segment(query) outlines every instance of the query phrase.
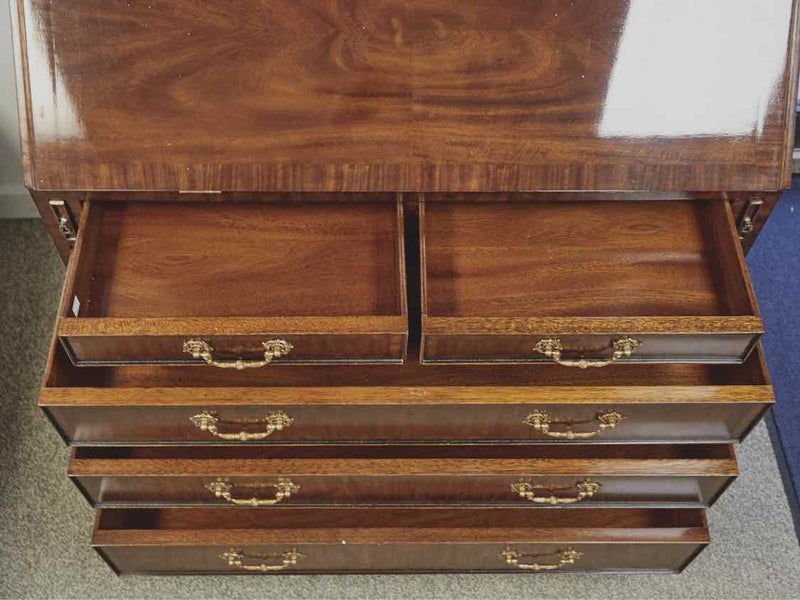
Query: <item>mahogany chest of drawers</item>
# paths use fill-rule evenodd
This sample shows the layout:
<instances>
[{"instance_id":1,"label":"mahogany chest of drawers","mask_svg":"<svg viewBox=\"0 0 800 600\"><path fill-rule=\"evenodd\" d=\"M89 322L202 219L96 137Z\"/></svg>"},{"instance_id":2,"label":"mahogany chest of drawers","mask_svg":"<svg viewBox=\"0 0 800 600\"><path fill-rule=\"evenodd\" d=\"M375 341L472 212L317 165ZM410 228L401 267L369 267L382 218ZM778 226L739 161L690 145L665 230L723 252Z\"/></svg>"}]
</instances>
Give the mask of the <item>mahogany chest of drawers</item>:
<instances>
[{"instance_id":1,"label":"mahogany chest of drawers","mask_svg":"<svg viewBox=\"0 0 800 600\"><path fill-rule=\"evenodd\" d=\"M252 0L117 4L91 0L12 0L25 181L68 267L39 404L72 451L69 475L97 512L92 544L116 573L203 574L442 572L682 571L710 541L705 512L738 475L734 446L775 402L759 340L764 330L743 257L789 180L797 77L798 3L788 0L735 0L724 8L707 2L630 3L625 0L506 2Z\"/></svg>"}]
</instances>

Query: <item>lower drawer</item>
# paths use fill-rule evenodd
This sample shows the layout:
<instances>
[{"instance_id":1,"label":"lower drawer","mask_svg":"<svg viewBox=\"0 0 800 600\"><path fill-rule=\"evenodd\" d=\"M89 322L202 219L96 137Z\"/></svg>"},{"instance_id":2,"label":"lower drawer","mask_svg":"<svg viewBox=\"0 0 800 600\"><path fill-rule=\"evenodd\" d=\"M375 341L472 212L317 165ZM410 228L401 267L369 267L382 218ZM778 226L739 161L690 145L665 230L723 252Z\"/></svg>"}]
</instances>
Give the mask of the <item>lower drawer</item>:
<instances>
[{"instance_id":1,"label":"lower drawer","mask_svg":"<svg viewBox=\"0 0 800 600\"><path fill-rule=\"evenodd\" d=\"M138 447L75 447L68 473L96 507L184 506L270 507L315 506L491 506L530 507L709 506L738 474L734 452L730 445L500 445L399 446L287 446L261 445L186 447L164 446Z\"/></svg>"},{"instance_id":2,"label":"lower drawer","mask_svg":"<svg viewBox=\"0 0 800 600\"><path fill-rule=\"evenodd\" d=\"M365 443L505 442L530 443L667 443L728 442L742 439L775 399L758 347L742 365L652 364L617 365L603 369L566 369L558 365L421 366L413 356L405 365L312 368L288 365L268 372L189 367L74 367L59 347L54 347L39 403L70 444L83 445L212 444Z\"/></svg>"},{"instance_id":3,"label":"lower drawer","mask_svg":"<svg viewBox=\"0 0 800 600\"><path fill-rule=\"evenodd\" d=\"M317 509L289 508L278 511L251 509L104 509L97 512L92 544L118 573L187 574L348 573L461 572L658 571L679 572L710 542L704 511L697 509L579 509L564 511L534 511L522 509Z\"/></svg>"}]
</instances>

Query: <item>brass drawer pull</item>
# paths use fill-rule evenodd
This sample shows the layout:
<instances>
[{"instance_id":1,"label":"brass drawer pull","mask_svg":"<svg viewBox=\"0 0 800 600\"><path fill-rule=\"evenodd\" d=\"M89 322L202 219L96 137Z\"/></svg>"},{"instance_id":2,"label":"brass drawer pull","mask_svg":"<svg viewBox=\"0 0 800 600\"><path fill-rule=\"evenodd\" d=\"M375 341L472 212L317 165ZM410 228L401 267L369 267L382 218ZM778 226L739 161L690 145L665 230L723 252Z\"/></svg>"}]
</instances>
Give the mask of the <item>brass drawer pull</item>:
<instances>
[{"instance_id":1,"label":"brass drawer pull","mask_svg":"<svg viewBox=\"0 0 800 600\"><path fill-rule=\"evenodd\" d=\"M512 492L517 493L520 497L535 503L542 504L556 505L563 504L573 504L594 496L602 485L589 479L579 481L573 486L577 491L576 497L559 497L554 495L546 496L536 495L534 490L539 489L544 489L551 491L558 489L570 489L569 487L555 488L535 485L528 481L520 478L519 482L511 485Z\"/></svg>"},{"instance_id":2,"label":"brass drawer pull","mask_svg":"<svg viewBox=\"0 0 800 600\"><path fill-rule=\"evenodd\" d=\"M538 571L546 571L559 569L573 564L584 555L572 548L566 548L547 553L535 554L527 554L521 553L514 549L507 547L500 555L505 561L507 565L522 569ZM523 563L519 562L521 558L525 556L535 558L553 556L559 557L557 563Z\"/></svg>"},{"instance_id":3,"label":"brass drawer pull","mask_svg":"<svg viewBox=\"0 0 800 600\"><path fill-rule=\"evenodd\" d=\"M593 420L575 421L553 421L549 414L543 410L535 410L525 418L523 422L538 431L552 438L563 439L586 439L593 438L604 431L614 429L623 421L625 420L625 416L615 411L609 411L595 414L595 419L598 423L597 429L593 431L583 432L575 432L570 428L575 424L589 423ZM550 430L550 426L554 424L563 425L567 427L566 431L555 432Z\"/></svg>"},{"instance_id":4,"label":"brass drawer pull","mask_svg":"<svg viewBox=\"0 0 800 600\"><path fill-rule=\"evenodd\" d=\"M235 359L223 360L214 358L214 347L209 343L203 340L194 339L183 342L183 352L189 354L195 359L204 361L209 365L221 368L241 370L267 366L275 359L286 356L294 349L288 341L280 339L270 340L262 343L264 350L264 360L253 360Z\"/></svg>"},{"instance_id":5,"label":"brass drawer pull","mask_svg":"<svg viewBox=\"0 0 800 600\"><path fill-rule=\"evenodd\" d=\"M255 497L245 499L241 498L233 498L233 492L234 486L227 480L219 477L216 481L205 485L206 489L213 493L216 498L221 498L235 505L244 505L253 507L268 506L277 504L299 490L299 487L287 478L279 478L276 483L268 485L276 489L276 493L274 498L266 499L262 499Z\"/></svg>"},{"instance_id":6,"label":"brass drawer pull","mask_svg":"<svg viewBox=\"0 0 800 600\"><path fill-rule=\"evenodd\" d=\"M220 439L244 441L261 440L266 438L276 431L280 431L292 424L294 419L282 411L271 411L262 419L252 422L229 422L221 420L216 413L209 411L204 411L189 418L191 422L202 431L207 431ZM240 426L254 424L265 425L264 431L256 432L241 431L233 433L220 433L218 427L223 423Z\"/></svg>"},{"instance_id":7,"label":"brass drawer pull","mask_svg":"<svg viewBox=\"0 0 800 600\"><path fill-rule=\"evenodd\" d=\"M554 362L563 366L585 369L592 367L604 367L612 364L621 358L631 356L641 345L641 341L628 337L612 340L612 346L613 352L610 358L606 359L588 359L584 358L576 359L562 359L563 346L560 338L548 338L539 340L534 347L533 350L549 358Z\"/></svg>"},{"instance_id":8,"label":"brass drawer pull","mask_svg":"<svg viewBox=\"0 0 800 600\"><path fill-rule=\"evenodd\" d=\"M220 555L220 558L227 562L228 566L235 567L248 571L257 571L262 572L279 571L287 569L296 565L298 560L306 556L295 549L293 549L279 553L261 554L245 554L242 550L232 549ZM244 559L251 559L255 561L265 561L269 560L280 561L278 564L269 564L262 562L255 564L245 564Z\"/></svg>"}]
</instances>

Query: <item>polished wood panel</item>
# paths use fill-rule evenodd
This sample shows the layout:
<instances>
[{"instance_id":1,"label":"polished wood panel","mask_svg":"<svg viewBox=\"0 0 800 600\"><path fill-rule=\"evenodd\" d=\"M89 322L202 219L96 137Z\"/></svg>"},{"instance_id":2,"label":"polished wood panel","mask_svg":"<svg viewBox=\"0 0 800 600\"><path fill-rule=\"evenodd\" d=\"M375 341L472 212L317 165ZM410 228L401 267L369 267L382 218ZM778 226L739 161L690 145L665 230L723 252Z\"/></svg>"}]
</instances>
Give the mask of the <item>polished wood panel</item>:
<instances>
[{"instance_id":1,"label":"polished wood panel","mask_svg":"<svg viewBox=\"0 0 800 600\"><path fill-rule=\"evenodd\" d=\"M564 345L564 359L579 354L603 356L616 338L631 336L643 343L626 361L688 361L735 362L744 359L763 329L727 201L597 201L593 202L489 203L422 202L420 207L423 361L550 361L532 348L540 338L559 337Z\"/></svg>"},{"instance_id":2,"label":"polished wood panel","mask_svg":"<svg viewBox=\"0 0 800 600\"><path fill-rule=\"evenodd\" d=\"M243 573L243 569L229 565L219 556L228 549L257 554L295 549L305 555L288 572L520 571L507 563L501 554L508 545L524 553L541 554L540 563L558 562L548 554L571 547L582 554L575 564L563 568L572 571L659 570L680 571L709 541L704 512L700 510L579 509L564 511L534 511L519 509L283 509L276 511L259 510L193 509L132 510L105 509L98 511L92 543L121 573Z\"/></svg>"},{"instance_id":3,"label":"polished wood panel","mask_svg":"<svg viewBox=\"0 0 800 600\"><path fill-rule=\"evenodd\" d=\"M279 478L287 478L297 489L274 506L391 506L404 505L467 506L474 505L546 507L553 506L574 507L710 505L738 473L732 446L722 444L709 445L567 446L546 445L348 446L107 447L75 447L68 473L96 507L156 505L240 506L250 500L275 501ZM512 486L522 481L530 485L536 500L525 499ZM229 486L230 499L222 498L207 486L221 482ZM591 495L579 496L587 479L600 487Z\"/></svg>"},{"instance_id":4,"label":"polished wood panel","mask_svg":"<svg viewBox=\"0 0 800 600\"><path fill-rule=\"evenodd\" d=\"M261 203L88 203L82 216L79 244L67 277L58 326L58 336L78 364L141 362L193 362L182 350L185 339L201 338L212 344L217 353L229 357L258 357L262 341L285 337L295 349L275 362L403 360L407 327L402 206L399 202L283 204Z\"/></svg>"},{"instance_id":5,"label":"polished wood panel","mask_svg":"<svg viewBox=\"0 0 800 600\"><path fill-rule=\"evenodd\" d=\"M392 203L306 204L202 203L187 204L157 203L92 203L87 210L96 211L87 224L88 234L97 236L95 254L80 257L92 283L75 292L82 295L81 317L122 317L319 316L363 316L400 314L402 306L397 256L398 250L397 207Z\"/></svg>"},{"instance_id":6,"label":"polished wood panel","mask_svg":"<svg viewBox=\"0 0 800 600\"><path fill-rule=\"evenodd\" d=\"M557 441L523 422L534 410L546 410L554 420L553 431L564 431L570 422L578 432L597 430L597 415L614 409L626 417L616 428L606 430L586 442L725 442L741 439L775 399L758 349L743 365L632 364L593 370L566 369L558 365L422 366L413 352L403 366L317 367L283 366L279 369L233 373L192 367L74 367L59 346L55 346L39 403L57 424L66 440L76 444L173 442L206 443L222 441L192 424L189 418L204 411L215 412L225 423L225 433L263 431L261 422L269 411L281 410L293 418L292 425L265 438L266 443L307 442L508 441L524 442Z\"/></svg>"},{"instance_id":7,"label":"polished wood panel","mask_svg":"<svg viewBox=\"0 0 800 600\"><path fill-rule=\"evenodd\" d=\"M792 19L793 0L728 3L723 9L712 3L630 3L626 0L549 0L532 4L523 0L491 4L478 0L345 1L323 6L312 0L237 0L221 6L207 1L117 4L94 0L15 0L16 44L27 184L35 189L132 190L592 190L776 190L786 185L788 114L793 105L796 28Z\"/></svg>"},{"instance_id":8,"label":"polished wood panel","mask_svg":"<svg viewBox=\"0 0 800 600\"><path fill-rule=\"evenodd\" d=\"M753 311L743 278L726 287L721 277L727 268L725 253L733 250L734 242L712 238L715 221L726 213L719 202L622 202L468 203L424 202L422 221L426 270L426 311L429 316L557 317L561 316L606 317L745 315Z\"/></svg>"}]
</instances>

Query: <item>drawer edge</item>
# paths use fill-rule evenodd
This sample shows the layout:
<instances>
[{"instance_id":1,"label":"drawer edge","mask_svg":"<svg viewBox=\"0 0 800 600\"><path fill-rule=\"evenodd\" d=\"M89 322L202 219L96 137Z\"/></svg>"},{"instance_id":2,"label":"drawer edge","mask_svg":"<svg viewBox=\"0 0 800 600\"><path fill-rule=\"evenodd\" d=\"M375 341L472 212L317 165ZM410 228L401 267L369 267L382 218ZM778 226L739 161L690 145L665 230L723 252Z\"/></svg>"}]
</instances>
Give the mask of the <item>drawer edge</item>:
<instances>
[{"instance_id":1,"label":"drawer edge","mask_svg":"<svg viewBox=\"0 0 800 600\"><path fill-rule=\"evenodd\" d=\"M553 334L596 335L609 334L696 334L725 333L738 334L747 333L759 335L764 333L763 320L758 316L674 316L652 317L480 317L443 317L422 315L422 330L425 335L520 335Z\"/></svg>"},{"instance_id":2,"label":"drawer edge","mask_svg":"<svg viewBox=\"0 0 800 600\"><path fill-rule=\"evenodd\" d=\"M621 386L615 387L549 386L533 387L470 386L458 387L260 387L213 388L209 387L143 388L93 388L41 387L39 398L39 407L72 406L204 406L215 403L231 406L292 405L315 406L344 405L477 405L587 404L695 404L738 403L773 405L775 401L772 385L722 385L718 386Z\"/></svg>"}]
</instances>

